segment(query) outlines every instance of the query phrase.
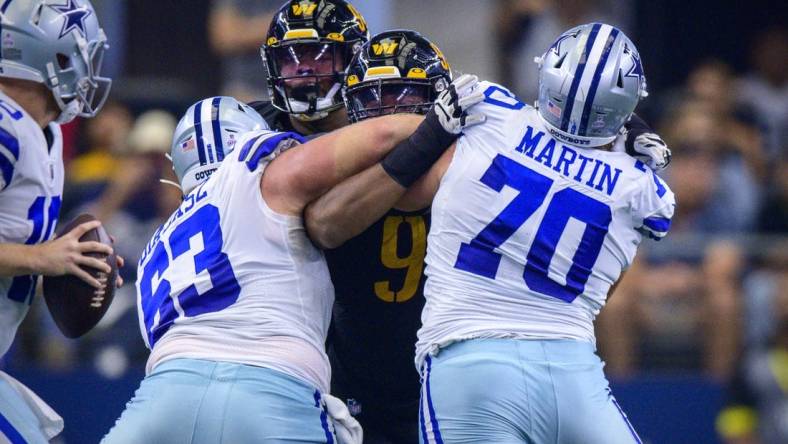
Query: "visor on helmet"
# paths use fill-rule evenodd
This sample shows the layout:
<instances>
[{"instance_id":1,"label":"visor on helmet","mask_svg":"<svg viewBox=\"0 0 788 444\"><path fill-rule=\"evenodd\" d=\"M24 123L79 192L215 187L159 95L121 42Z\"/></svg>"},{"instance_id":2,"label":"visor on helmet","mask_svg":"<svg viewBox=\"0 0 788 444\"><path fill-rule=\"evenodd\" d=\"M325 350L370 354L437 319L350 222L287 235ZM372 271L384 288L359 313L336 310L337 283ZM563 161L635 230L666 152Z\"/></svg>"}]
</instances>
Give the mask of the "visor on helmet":
<instances>
[{"instance_id":1,"label":"visor on helmet","mask_svg":"<svg viewBox=\"0 0 788 444\"><path fill-rule=\"evenodd\" d=\"M428 83L421 83L397 81L376 81L348 89L346 98L349 117L353 122L388 114L403 113L425 114L432 105L433 99L432 86Z\"/></svg>"},{"instance_id":2,"label":"visor on helmet","mask_svg":"<svg viewBox=\"0 0 788 444\"><path fill-rule=\"evenodd\" d=\"M346 63L346 45L335 42L300 41L296 40L282 45L266 48L265 54L268 59L271 72L270 78L273 89L285 99L285 105L290 113L312 113L326 109L336 103L333 99L341 87L342 78Z\"/></svg>"}]
</instances>

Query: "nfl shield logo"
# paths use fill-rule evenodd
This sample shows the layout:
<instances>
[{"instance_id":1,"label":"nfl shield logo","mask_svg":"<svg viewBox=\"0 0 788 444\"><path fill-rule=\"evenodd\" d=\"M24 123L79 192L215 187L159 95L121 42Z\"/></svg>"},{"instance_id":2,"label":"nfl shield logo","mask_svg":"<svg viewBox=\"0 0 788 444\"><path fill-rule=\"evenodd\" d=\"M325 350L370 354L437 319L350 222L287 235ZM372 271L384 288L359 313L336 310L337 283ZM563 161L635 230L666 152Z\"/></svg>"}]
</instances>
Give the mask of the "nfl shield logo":
<instances>
[{"instance_id":1,"label":"nfl shield logo","mask_svg":"<svg viewBox=\"0 0 788 444\"><path fill-rule=\"evenodd\" d=\"M356 416L360 414L362 410L362 408L361 403L356 400L352 398L348 398L346 403L348 407L349 412L352 416Z\"/></svg>"}]
</instances>

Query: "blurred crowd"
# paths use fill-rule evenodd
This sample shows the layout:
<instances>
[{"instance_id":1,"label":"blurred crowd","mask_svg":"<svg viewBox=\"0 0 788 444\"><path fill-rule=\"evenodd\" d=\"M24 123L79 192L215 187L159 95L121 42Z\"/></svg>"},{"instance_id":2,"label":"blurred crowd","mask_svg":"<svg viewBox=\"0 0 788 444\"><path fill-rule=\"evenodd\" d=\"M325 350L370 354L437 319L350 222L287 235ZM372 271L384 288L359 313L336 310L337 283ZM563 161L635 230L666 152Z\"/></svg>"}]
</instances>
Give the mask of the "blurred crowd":
<instances>
[{"instance_id":1,"label":"blurred crowd","mask_svg":"<svg viewBox=\"0 0 788 444\"><path fill-rule=\"evenodd\" d=\"M763 29L751 42L748 69L735 71L724 59L700 60L683 82L676 80L674 89L650 90L651 96L638 111L672 147L674 161L663 175L677 196L678 205L669 237L659 243L647 241L598 320L598 345L612 379L656 372L699 372L731 388L728 406L718 420L718 429L729 443L783 442L788 432L788 210L788 30L782 26ZM168 152L179 109L142 109L118 100L108 103L96 119L74 123L65 128L67 171L61 222L87 211L97 216L117 239L116 251L127 258L122 274L127 284L117 292L112 308L97 330L78 342L62 338L39 299L23 327L10 358L17 367L32 363L60 370L88 364L110 377L123 375L129 368L141 368L148 355L138 331L134 282L138 257L150 235L180 202L180 190L158 179L174 179L170 164L163 154ZM632 31L632 1L534 0L500 0L490 14L497 51L483 50L497 58L493 78L512 88L524 102L533 103L536 92L536 65L531 63L563 29L596 19L618 24L638 41L647 37ZM223 82L214 90L246 100L265 99L265 73L258 50L279 0L215 0L207 21L207 31L214 54L222 60ZM472 60L458 56L458 63L465 71L476 71ZM379 2L358 2L362 13ZM762 441L755 439L756 419L760 421ZM649 64L658 62L644 59L647 77ZM410 26L393 20L392 26ZM465 2L471 7L485 2Z\"/></svg>"}]
</instances>

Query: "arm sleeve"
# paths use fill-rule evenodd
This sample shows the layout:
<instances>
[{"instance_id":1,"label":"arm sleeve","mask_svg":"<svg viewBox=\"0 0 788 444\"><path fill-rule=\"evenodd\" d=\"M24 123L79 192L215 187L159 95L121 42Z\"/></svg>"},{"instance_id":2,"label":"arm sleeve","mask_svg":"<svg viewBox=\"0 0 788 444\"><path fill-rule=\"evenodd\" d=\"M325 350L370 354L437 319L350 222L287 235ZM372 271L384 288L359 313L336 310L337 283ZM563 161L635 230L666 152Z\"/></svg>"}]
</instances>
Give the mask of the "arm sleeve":
<instances>
[{"instance_id":1,"label":"arm sleeve","mask_svg":"<svg viewBox=\"0 0 788 444\"><path fill-rule=\"evenodd\" d=\"M13 127L5 122L0 121L0 193L12 182L16 165L19 159L20 153L19 141Z\"/></svg>"},{"instance_id":2,"label":"arm sleeve","mask_svg":"<svg viewBox=\"0 0 788 444\"><path fill-rule=\"evenodd\" d=\"M648 170L643 173L649 176L645 183L636 194L632 203L635 228L645 236L658 241L666 236L670 228L676 203L674 194L661 178L652 171Z\"/></svg>"}]
</instances>

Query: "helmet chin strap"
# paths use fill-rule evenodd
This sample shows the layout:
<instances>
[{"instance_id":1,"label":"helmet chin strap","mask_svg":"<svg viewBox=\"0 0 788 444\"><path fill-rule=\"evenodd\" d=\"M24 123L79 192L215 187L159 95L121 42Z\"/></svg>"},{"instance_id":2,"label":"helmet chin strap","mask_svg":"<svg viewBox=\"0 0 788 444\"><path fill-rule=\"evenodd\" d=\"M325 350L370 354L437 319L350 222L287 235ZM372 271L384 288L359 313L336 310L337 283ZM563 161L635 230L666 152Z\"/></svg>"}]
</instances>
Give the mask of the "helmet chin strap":
<instances>
[{"instance_id":1,"label":"helmet chin strap","mask_svg":"<svg viewBox=\"0 0 788 444\"><path fill-rule=\"evenodd\" d=\"M314 102L314 109L319 110L311 113L309 111L312 106L304 102L293 99L288 99L288 101L291 112L295 118L301 121L308 122L324 119L328 116L331 110L330 108L334 105L333 99L340 90L342 85L336 82L328 92L325 97L319 98Z\"/></svg>"},{"instance_id":2,"label":"helmet chin strap","mask_svg":"<svg viewBox=\"0 0 788 444\"><path fill-rule=\"evenodd\" d=\"M78 99L74 98L69 103L63 103L62 99L56 94L55 95L56 101L61 109L61 113L59 115L55 120L56 123L61 124L65 124L70 122L82 112L82 106Z\"/></svg>"}]
</instances>

